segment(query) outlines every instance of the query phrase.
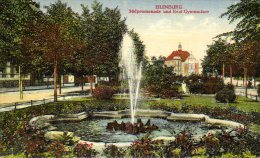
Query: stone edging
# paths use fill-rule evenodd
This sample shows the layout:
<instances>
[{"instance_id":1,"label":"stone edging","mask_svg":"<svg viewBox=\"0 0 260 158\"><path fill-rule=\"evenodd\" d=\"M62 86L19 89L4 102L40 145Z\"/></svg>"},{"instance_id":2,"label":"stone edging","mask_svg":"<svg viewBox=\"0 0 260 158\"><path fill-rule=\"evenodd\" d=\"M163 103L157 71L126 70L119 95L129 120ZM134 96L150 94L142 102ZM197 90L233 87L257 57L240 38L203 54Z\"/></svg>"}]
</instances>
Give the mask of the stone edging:
<instances>
[{"instance_id":1,"label":"stone edging","mask_svg":"<svg viewBox=\"0 0 260 158\"><path fill-rule=\"evenodd\" d=\"M158 110L139 110L136 112L136 116L160 118L163 118L172 121L201 121L210 124L215 125L228 126L234 128L240 127L244 128L244 125L236 122L232 121L217 119L210 118L209 116L202 114L195 114L175 113ZM46 115L38 116L33 118L29 121L29 125L34 127L38 129L42 129L45 128L46 130L45 134L45 138L51 140L55 140L63 137L64 131L55 131L57 128L51 125L51 122L68 122L81 121L88 118L88 114L84 112L76 114L63 114L58 117L54 115ZM95 112L90 116L98 118L123 118L130 117L130 113L129 110L123 110L121 111L111 111ZM106 143L102 142L96 142L84 141L77 137L78 143L93 143L93 148L98 151L102 151L106 146L111 144L115 145L119 147L127 147L131 145L131 142ZM156 140L173 141L176 139L173 137L157 137L153 139ZM75 137L73 132L66 133L72 138Z\"/></svg>"}]
</instances>

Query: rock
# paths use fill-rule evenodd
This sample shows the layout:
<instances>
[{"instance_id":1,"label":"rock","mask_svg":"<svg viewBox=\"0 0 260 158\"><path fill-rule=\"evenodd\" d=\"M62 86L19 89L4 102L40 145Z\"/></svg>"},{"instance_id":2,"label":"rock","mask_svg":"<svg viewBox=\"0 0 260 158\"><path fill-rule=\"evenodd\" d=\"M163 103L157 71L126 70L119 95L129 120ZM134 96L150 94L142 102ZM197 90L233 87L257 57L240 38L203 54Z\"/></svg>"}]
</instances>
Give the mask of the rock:
<instances>
[{"instance_id":1,"label":"rock","mask_svg":"<svg viewBox=\"0 0 260 158\"><path fill-rule=\"evenodd\" d=\"M106 146L113 145L118 146L116 147L122 148L131 146L132 142L121 142L119 143L106 143Z\"/></svg>"},{"instance_id":2,"label":"rock","mask_svg":"<svg viewBox=\"0 0 260 158\"><path fill-rule=\"evenodd\" d=\"M57 129L57 127L51 126L49 126L47 130L50 131L58 130Z\"/></svg>"},{"instance_id":3,"label":"rock","mask_svg":"<svg viewBox=\"0 0 260 158\"><path fill-rule=\"evenodd\" d=\"M167 143L168 142L175 141L175 137L170 137L158 136L160 137L156 137L151 140L162 140L166 142Z\"/></svg>"},{"instance_id":4,"label":"rock","mask_svg":"<svg viewBox=\"0 0 260 158\"><path fill-rule=\"evenodd\" d=\"M155 138L156 137L162 137L160 136L167 137L171 137L172 135L170 132L164 129L162 129L155 131L151 132L151 137Z\"/></svg>"},{"instance_id":5,"label":"rock","mask_svg":"<svg viewBox=\"0 0 260 158\"><path fill-rule=\"evenodd\" d=\"M212 124L222 125L231 127L236 128L240 127L244 128L244 125L233 121L224 120L218 119L213 119L209 118L211 119L206 120L207 123Z\"/></svg>"},{"instance_id":6,"label":"rock","mask_svg":"<svg viewBox=\"0 0 260 158\"><path fill-rule=\"evenodd\" d=\"M206 115L202 114L183 114L185 113L181 114L183 113L179 114L173 113L168 117L167 116L167 120L175 120L190 121L201 121L206 120Z\"/></svg>"},{"instance_id":7,"label":"rock","mask_svg":"<svg viewBox=\"0 0 260 158\"><path fill-rule=\"evenodd\" d=\"M33 118L29 121L29 125L37 129L48 128L46 127L50 126L50 123L48 121L53 118L54 118L54 115L41 115L43 116L38 116Z\"/></svg>"},{"instance_id":8,"label":"rock","mask_svg":"<svg viewBox=\"0 0 260 158\"><path fill-rule=\"evenodd\" d=\"M44 139L51 140L56 140L61 141L59 140L64 140L64 136L68 137L66 138L71 138L71 140L74 136L74 133L73 132L69 132L55 131L48 131L50 132L46 132L44 136L46 138Z\"/></svg>"}]
</instances>

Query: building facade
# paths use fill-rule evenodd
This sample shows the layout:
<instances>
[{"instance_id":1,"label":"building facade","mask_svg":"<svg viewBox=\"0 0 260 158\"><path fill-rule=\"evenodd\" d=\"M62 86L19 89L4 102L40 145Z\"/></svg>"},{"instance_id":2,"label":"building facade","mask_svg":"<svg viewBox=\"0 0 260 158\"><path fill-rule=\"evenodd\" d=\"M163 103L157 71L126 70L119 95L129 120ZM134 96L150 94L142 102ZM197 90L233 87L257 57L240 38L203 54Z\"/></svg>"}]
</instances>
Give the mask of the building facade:
<instances>
[{"instance_id":1,"label":"building facade","mask_svg":"<svg viewBox=\"0 0 260 158\"><path fill-rule=\"evenodd\" d=\"M188 76L192 74L199 74L199 62L192 54L187 51L183 51L182 49L182 45L180 44L179 43L178 50L172 52L165 60L165 65L170 67L171 65L173 68L173 70L177 75Z\"/></svg>"}]
</instances>

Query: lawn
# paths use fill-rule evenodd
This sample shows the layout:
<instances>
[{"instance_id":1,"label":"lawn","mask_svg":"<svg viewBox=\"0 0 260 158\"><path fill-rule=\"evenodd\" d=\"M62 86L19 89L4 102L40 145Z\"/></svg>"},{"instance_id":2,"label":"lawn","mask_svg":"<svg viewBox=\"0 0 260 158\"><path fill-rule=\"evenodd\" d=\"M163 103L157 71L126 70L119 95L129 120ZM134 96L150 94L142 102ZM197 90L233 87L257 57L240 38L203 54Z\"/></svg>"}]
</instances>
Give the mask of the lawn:
<instances>
[{"instance_id":1,"label":"lawn","mask_svg":"<svg viewBox=\"0 0 260 158\"><path fill-rule=\"evenodd\" d=\"M239 95L235 103L230 103L226 104L222 103L217 103L214 96L193 95L191 95L191 96L187 96L182 100L163 100L170 103L173 103L179 105L185 104L192 105L196 105L212 107L221 107L226 108L231 106L235 106L236 107L240 110L246 112L250 112L255 111L260 113L260 102L257 102L253 100Z\"/></svg>"}]
</instances>

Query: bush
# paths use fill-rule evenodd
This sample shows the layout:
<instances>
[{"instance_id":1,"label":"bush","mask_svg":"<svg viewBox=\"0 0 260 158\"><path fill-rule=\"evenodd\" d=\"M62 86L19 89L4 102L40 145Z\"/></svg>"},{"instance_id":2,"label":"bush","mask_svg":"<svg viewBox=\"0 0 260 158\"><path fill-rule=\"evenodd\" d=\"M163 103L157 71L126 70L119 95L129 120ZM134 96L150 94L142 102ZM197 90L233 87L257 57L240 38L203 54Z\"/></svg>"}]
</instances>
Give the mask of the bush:
<instances>
[{"instance_id":1,"label":"bush","mask_svg":"<svg viewBox=\"0 0 260 158\"><path fill-rule=\"evenodd\" d=\"M190 75L186 80L186 82L190 92L196 94L200 93L201 94L214 94L224 88L224 84L222 80L222 79L214 77L203 76L195 75Z\"/></svg>"},{"instance_id":2,"label":"bush","mask_svg":"<svg viewBox=\"0 0 260 158\"><path fill-rule=\"evenodd\" d=\"M157 140L153 141L149 138L141 138L140 140L134 141L130 147L129 146L130 155L133 157L140 158L138 157L143 158L160 157L165 157L164 152L165 154L165 147L163 143L163 141Z\"/></svg>"},{"instance_id":3,"label":"bush","mask_svg":"<svg viewBox=\"0 0 260 158\"><path fill-rule=\"evenodd\" d=\"M66 153L64 144L60 142L56 141L54 142L52 142L48 150L51 154L53 156L57 157L61 157Z\"/></svg>"},{"instance_id":4,"label":"bush","mask_svg":"<svg viewBox=\"0 0 260 158\"><path fill-rule=\"evenodd\" d=\"M236 100L236 96L234 92L235 91L230 90L230 89L225 88L223 89L217 93L215 99L216 97L216 100L222 103L232 103Z\"/></svg>"},{"instance_id":5,"label":"bush","mask_svg":"<svg viewBox=\"0 0 260 158\"><path fill-rule=\"evenodd\" d=\"M203 83L196 82L194 83L190 83L188 87L189 87L190 94L191 93L195 94L199 94L203 93Z\"/></svg>"},{"instance_id":6,"label":"bush","mask_svg":"<svg viewBox=\"0 0 260 158\"><path fill-rule=\"evenodd\" d=\"M102 86L110 87L114 92L115 93L119 93L121 88L121 86L120 82L119 82L116 80L113 80L109 81L100 81L98 82L97 87Z\"/></svg>"},{"instance_id":7,"label":"bush","mask_svg":"<svg viewBox=\"0 0 260 158\"><path fill-rule=\"evenodd\" d=\"M230 90L234 91L234 85L229 83L224 87Z\"/></svg>"},{"instance_id":8,"label":"bush","mask_svg":"<svg viewBox=\"0 0 260 158\"><path fill-rule=\"evenodd\" d=\"M94 97L97 99L111 99L113 97L114 91L114 90L107 86L99 86L94 90L93 94L93 98Z\"/></svg>"},{"instance_id":9,"label":"bush","mask_svg":"<svg viewBox=\"0 0 260 158\"><path fill-rule=\"evenodd\" d=\"M89 144L85 142L81 143L79 143L75 146L74 150L74 154L79 157L95 157L98 153L96 150L92 149L93 144Z\"/></svg>"},{"instance_id":10,"label":"bush","mask_svg":"<svg viewBox=\"0 0 260 158\"><path fill-rule=\"evenodd\" d=\"M109 158L118 157L118 158L120 157L124 157L125 155L125 150L121 149L120 150L117 146L113 145L110 145L106 147L103 152L104 152L104 155Z\"/></svg>"},{"instance_id":11,"label":"bush","mask_svg":"<svg viewBox=\"0 0 260 158\"><path fill-rule=\"evenodd\" d=\"M218 92L219 91L224 88L224 84L222 80L223 79L212 77L204 77L203 82L203 93L206 94L214 94Z\"/></svg>"}]
</instances>

